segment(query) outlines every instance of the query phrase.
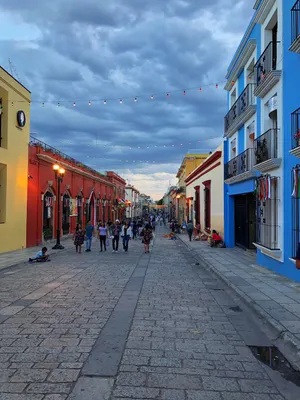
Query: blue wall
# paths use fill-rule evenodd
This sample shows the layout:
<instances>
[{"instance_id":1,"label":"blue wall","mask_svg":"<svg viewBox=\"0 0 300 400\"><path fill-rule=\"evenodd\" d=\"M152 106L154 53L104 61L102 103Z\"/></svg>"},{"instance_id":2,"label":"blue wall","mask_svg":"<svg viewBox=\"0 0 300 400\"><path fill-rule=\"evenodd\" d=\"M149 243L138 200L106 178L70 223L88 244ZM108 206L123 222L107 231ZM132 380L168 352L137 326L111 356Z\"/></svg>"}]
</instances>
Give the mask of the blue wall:
<instances>
[{"instance_id":1,"label":"blue wall","mask_svg":"<svg viewBox=\"0 0 300 400\"><path fill-rule=\"evenodd\" d=\"M287 277L300 282L300 274L297 270L294 263L289 260L292 255L292 200L291 195L292 191L291 170L300 160L289 153L291 149L291 113L300 107L300 99L299 95L300 91L300 55L289 51L291 43L291 9L295 2L294 0L284 0L283 5L283 41L284 45L283 54L283 72L282 76L283 84L283 123L282 127L283 137L283 155L284 161L283 168L283 178L281 182L283 200L282 198L284 223L280 228L283 234L283 262L279 262L269 257L264 255L259 250L257 256L257 262Z\"/></svg>"},{"instance_id":2,"label":"blue wall","mask_svg":"<svg viewBox=\"0 0 300 400\"><path fill-rule=\"evenodd\" d=\"M234 205L234 196L240 194L250 193L254 191L255 187L255 179L250 180L230 185L224 184L224 239L227 247L235 247L235 228ZM261 25L256 25L249 34L249 38L256 39L257 51L257 55L261 54ZM246 149L247 143L245 143L245 127L242 127L238 132L238 154L242 153ZM257 119L256 134L258 137L261 133L261 121L260 123L261 113L260 108L261 100L257 98ZM238 79L238 96L243 91L245 86L244 81L244 72L242 72ZM224 144L224 163L227 163L229 159L229 139ZM229 106L229 95L228 98L228 108Z\"/></svg>"}]
</instances>

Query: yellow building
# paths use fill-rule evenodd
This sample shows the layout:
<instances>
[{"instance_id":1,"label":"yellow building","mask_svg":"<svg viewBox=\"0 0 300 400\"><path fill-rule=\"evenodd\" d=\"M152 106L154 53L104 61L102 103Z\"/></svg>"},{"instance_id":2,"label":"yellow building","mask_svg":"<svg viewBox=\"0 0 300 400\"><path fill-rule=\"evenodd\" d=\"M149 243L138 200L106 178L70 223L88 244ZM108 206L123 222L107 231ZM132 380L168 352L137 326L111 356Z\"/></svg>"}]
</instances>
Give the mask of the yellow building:
<instances>
[{"instance_id":1,"label":"yellow building","mask_svg":"<svg viewBox=\"0 0 300 400\"><path fill-rule=\"evenodd\" d=\"M28 145L30 133L30 92L6 71L0 67L0 239L0 253L22 248L26 248L27 196L28 170Z\"/></svg>"},{"instance_id":2,"label":"yellow building","mask_svg":"<svg viewBox=\"0 0 300 400\"><path fill-rule=\"evenodd\" d=\"M200 165L202 164L209 155L209 154L188 153L186 154L178 171L177 175L178 183L177 182L178 189L176 195L176 218L180 224L187 220L186 192L186 185L185 180L188 175Z\"/></svg>"}]
</instances>

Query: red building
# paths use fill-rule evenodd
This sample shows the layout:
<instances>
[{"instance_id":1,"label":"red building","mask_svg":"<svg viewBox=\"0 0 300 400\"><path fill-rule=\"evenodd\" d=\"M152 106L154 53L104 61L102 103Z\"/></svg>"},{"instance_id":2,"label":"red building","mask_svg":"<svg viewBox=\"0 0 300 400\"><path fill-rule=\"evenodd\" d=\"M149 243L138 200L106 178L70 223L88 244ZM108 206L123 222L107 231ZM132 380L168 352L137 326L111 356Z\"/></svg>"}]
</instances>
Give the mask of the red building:
<instances>
[{"instance_id":1,"label":"red building","mask_svg":"<svg viewBox=\"0 0 300 400\"><path fill-rule=\"evenodd\" d=\"M90 219L94 225L99 220L111 220L124 217L124 210L120 203L120 199L125 197L125 189L126 181L115 173L111 171L104 175L92 169L50 146L36 139L32 139L29 146L28 193L27 218L27 247L35 246L56 237L57 221L57 201L60 200L61 230L61 235L66 236L75 231L76 224L80 222L84 227ZM53 169L53 164L58 164L66 170L61 187L61 198L57 200L57 183Z\"/></svg>"}]
</instances>

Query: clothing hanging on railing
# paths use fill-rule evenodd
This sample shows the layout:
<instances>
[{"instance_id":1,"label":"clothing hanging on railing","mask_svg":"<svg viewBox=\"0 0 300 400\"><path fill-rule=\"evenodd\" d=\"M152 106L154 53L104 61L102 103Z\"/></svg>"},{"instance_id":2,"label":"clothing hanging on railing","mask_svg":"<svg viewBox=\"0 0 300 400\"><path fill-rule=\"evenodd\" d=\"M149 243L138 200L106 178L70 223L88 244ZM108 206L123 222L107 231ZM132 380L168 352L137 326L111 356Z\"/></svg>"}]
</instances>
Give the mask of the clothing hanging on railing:
<instances>
[{"instance_id":1,"label":"clothing hanging on railing","mask_svg":"<svg viewBox=\"0 0 300 400\"><path fill-rule=\"evenodd\" d=\"M271 178L270 176L266 176L261 178L258 180L258 199L261 201L266 200L270 200L271 198Z\"/></svg>"},{"instance_id":2,"label":"clothing hanging on railing","mask_svg":"<svg viewBox=\"0 0 300 400\"><path fill-rule=\"evenodd\" d=\"M293 188L292 197L296 198L300 198L300 187L299 172L299 168L297 167L296 166L293 170Z\"/></svg>"},{"instance_id":3,"label":"clothing hanging on railing","mask_svg":"<svg viewBox=\"0 0 300 400\"><path fill-rule=\"evenodd\" d=\"M46 207L52 207L53 205L53 197L47 196L46 195L45 200Z\"/></svg>"}]
</instances>

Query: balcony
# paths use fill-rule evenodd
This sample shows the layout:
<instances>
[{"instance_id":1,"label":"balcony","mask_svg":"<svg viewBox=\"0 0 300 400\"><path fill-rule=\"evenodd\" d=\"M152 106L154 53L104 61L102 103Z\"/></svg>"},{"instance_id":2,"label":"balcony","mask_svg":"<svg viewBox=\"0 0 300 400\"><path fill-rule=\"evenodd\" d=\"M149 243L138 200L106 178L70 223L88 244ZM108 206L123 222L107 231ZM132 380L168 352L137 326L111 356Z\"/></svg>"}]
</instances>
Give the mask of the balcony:
<instances>
[{"instance_id":1,"label":"balcony","mask_svg":"<svg viewBox=\"0 0 300 400\"><path fill-rule=\"evenodd\" d=\"M226 184L230 184L238 182L249 179L256 176L256 171L253 170L254 162L254 149L249 148L243 152L233 159L226 163L224 170L224 179Z\"/></svg>"},{"instance_id":2,"label":"balcony","mask_svg":"<svg viewBox=\"0 0 300 400\"><path fill-rule=\"evenodd\" d=\"M255 71L256 83L256 87L254 91L255 96L262 98L278 83L281 77L281 70L277 70L278 53L278 49L280 42L270 42L269 44L258 60L254 67Z\"/></svg>"},{"instance_id":3,"label":"balcony","mask_svg":"<svg viewBox=\"0 0 300 400\"><path fill-rule=\"evenodd\" d=\"M224 122L224 136L229 137L244 125L244 124L251 116L255 114L256 110L255 99L253 92L254 92L254 84L248 84L244 90L235 102L228 113L225 117Z\"/></svg>"},{"instance_id":4,"label":"balcony","mask_svg":"<svg viewBox=\"0 0 300 400\"><path fill-rule=\"evenodd\" d=\"M280 167L281 163L281 158L278 158L278 129L271 129L255 139L254 144L255 154L254 169L259 171L263 173L276 168Z\"/></svg>"},{"instance_id":5,"label":"balcony","mask_svg":"<svg viewBox=\"0 0 300 400\"><path fill-rule=\"evenodd\" d=\"M300 54L300 0L297 0L291 11L291 40L292 44L289 50L297 53Z\"/></svg>"},{"instance_id":6,"label":"balcony","mask_svg":"<svg viewBox=\"0 0 300 400\"><path fill-rule=\"evenodd\" d=\"M300 159L300 109L299 107L291 116L291 122L292 142L292 150L289 152Z\"/></svg>"}]
</instances>

